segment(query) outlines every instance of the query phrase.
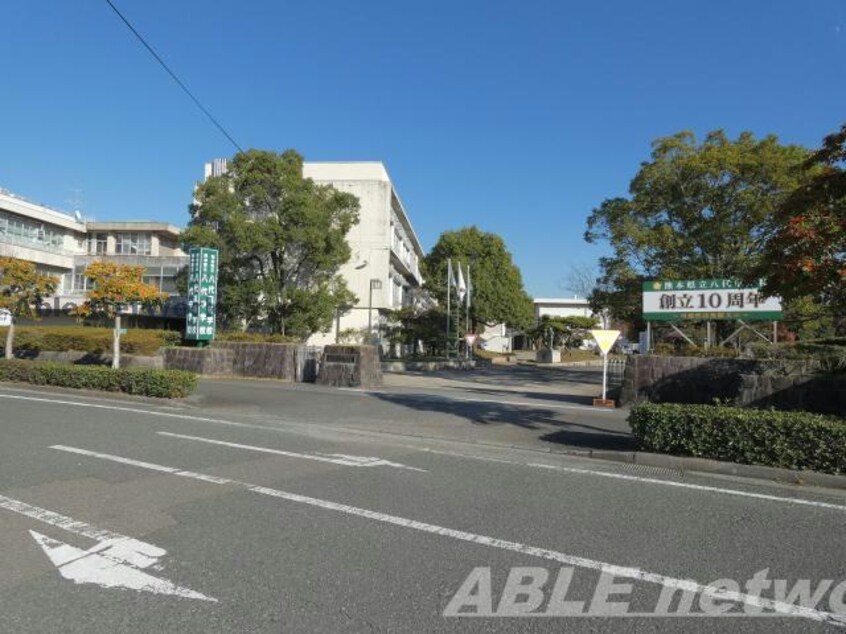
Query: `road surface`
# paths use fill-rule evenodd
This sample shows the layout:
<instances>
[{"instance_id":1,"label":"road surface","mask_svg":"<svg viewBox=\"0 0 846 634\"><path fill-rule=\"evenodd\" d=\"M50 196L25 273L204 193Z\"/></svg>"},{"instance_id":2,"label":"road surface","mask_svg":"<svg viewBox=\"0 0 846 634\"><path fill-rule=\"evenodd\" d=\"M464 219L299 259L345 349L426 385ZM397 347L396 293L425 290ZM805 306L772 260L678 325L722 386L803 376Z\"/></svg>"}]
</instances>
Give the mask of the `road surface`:
<instances>
[{"instance_id":1,"label":"road surface","mask_svg":"<svg viewBox=\"0 0 846 634\"><path fill-rule=\"evenodd\" d=\"M374 394L258 381L203 381L198 397L174 403L2 385L0 400L0 632L592 632L837 631L836 595L792 615L772 584L757 595L745 585L757 572L786 583L831 581L829 589L846 579L843 536L846 523L846 495L840 492L626 466L543 451L551 446L625 446L624 413L590 411L575 397L515 375L501 386L494 380L467 385L468 376L396 381ZM699 600L714 598L715 580L737 580L731 616L703 615ZM696 598L688 615L675 614L684 589ZM621 601L630 616L608 616ZM596 377L587 374L574 383L593 385ZM564 605L554 586L580 609ZM660 616L662 595L674 599ZM582 615L559 615L568 608Z\"/></svg>"}]
</instances>

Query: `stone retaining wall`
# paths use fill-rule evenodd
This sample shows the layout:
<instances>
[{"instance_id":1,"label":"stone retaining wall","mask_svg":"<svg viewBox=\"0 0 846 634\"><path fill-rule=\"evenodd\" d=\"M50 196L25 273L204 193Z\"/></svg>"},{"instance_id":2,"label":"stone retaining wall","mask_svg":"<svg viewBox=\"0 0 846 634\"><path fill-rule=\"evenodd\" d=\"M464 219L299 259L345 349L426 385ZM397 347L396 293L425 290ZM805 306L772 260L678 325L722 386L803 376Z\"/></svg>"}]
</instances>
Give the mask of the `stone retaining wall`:
<instances>
[{"instance_id":1,"label":"stone retaining wall","mask_svg":"<svg viewBox=\"0 0 846 634\"><path fill-rule=\"evenodd\" d=\"M212 350L230 351L233 357L231 373L238 376L246 376L266 378L275 378L293 381L297 379L295 366L297 349L301 347L297 344L214 342L211 347Z\"/></svg>"},{"instance_id":2,"label":"stone retaining wall","mask_svg":"<svg viewBox=\"0 0 846 634\"><path fill-rule=\"evenodd\" d=\"M221 375L228 376L234 374L234 355L231 350L208 347L204 348L174 347L163 349L162 353L165 367L169 369L175 369L184 370L204 375Z\"/></svg>"},{"instance_id":3,"label":"stone retaining wall","mask_svg":"<svg viewBox=\"0 0 846 634\"><path fill-rule=\"evenodd\" d=\"M813 362L781 361L729 358L672 357L652 355L634 355L629 357L624 373L620 399L621 404L630 404L640 401L711 404L716 400L752 407L775 407L779 409L798 409L830 414L846 415L846 376L815 374L816 366Z\"/></svg>"},{"instance_id":4,"label":"stone retaining wall","mask_svg":"<svg viewBox=\"0 0 846 634\"><path fill-rule=\"evenodd\" d=\"M464 359L450 359L452 360L432 361L406 361L400 360L382 361L381 366L383 372L431 372L449 369L469 370L478 367L485 367L483 362L487 362L487 366L491 365L490 360Z\"/></svg>"},{"instance_id":5,"label":"stone retaining wall","mask_svg":"<svg viewBox=\"0 0 846 634\"><path fill-rule=\"evenodd\" d=\"M378 349L374 346L330 345L325 346L317 378L318 384L342 387L376 387L382 385L382 374Z\"/></svg>"},{"instance_id":6,"label":"stone retaining wall","mask_svg":"<svg viewBox=\"0 0 846 634\"><path fill-rule=\"evenodd\" d=\"M297 372L298 352L301 346L294 344L223 342L213 342L210 346L201 348L185 347L165 348L163 352L165 368L181 369L207 375L240 376L278 379L292 381L300 379Z\"/></svg>"}]
</instances>

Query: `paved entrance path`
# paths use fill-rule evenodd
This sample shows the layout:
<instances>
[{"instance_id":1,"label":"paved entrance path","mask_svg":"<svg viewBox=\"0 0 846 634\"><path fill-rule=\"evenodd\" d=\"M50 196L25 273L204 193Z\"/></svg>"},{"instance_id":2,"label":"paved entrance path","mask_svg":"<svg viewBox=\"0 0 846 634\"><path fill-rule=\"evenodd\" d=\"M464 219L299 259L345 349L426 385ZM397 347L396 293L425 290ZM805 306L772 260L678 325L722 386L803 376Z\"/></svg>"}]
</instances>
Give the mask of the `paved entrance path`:
<instances>
[{"instance_id":1,"label":"paved entrance path","mask_svg":"<svg viewBox=\"0 0 846 634\"><path fill-rule=\"evenodd\" d=\"M372 390L349 390L263 381L209 379L202 381L195 401L198 406L224 414L233 411L258 418L279 416L315 424L445 439L497 444L547 450L624 450L634 448L626 421L627 411L598 409L591 406L592 398L600 393L601 369L588 367L539 369L516 366L476 371L458 371L431 373L386 374L384 387Z\"/></svg>"}]
</instances>

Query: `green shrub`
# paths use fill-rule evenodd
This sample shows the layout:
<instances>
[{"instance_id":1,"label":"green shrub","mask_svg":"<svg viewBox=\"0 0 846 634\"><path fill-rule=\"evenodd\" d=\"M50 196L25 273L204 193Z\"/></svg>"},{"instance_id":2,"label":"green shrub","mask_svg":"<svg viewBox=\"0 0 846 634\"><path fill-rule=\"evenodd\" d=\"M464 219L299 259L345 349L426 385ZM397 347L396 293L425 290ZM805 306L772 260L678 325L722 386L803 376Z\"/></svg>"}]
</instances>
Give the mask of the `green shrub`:
<instances>
[{"instance_id":1,"label":"green shrub","mask_svg":"<svg viewBox=\"0 0 846 634\"><path fill-rule=\"evenodd\" d=\"M215 335L215 340L221 342L258 343L300 343L298 338L280 334L266 334L262 333L233 331L234 332L220 332Z\"/></svg>"},{"instance_id":2,"label":"green shrub","mask_svg":"<svg viewBox=\"0 0 846 634\"><path fill-rule=\"evenodd\" d=\"M100 328L76 326L63 327L20 326L15 329L14 350L31 352L50 351L64 352L69 351L79 351L94 354L109 354L112 349L113 330L109 328ZM138 329L130 329L121 338L121 351L128 354L134 354L147 356L154 355L160 347L179 345L182 338L181 333L174 331ZM0 330L0 345L5 342L6 327Z\"/></svg>"},{"instance_id":3,"label":"green shrub","mask_svg":"<svg viewBox=\"0 0 846 634\"><path fill-rule=\"evenodd\" d=\"M0 360L0 382L14 382L82 389L110 391L163 398L177 398L184 397L192 393L196 387L197 379L195 374L178 370L164 370L149 368L123 368L116 370L103 366L75 365L50 362L41 362L21 360Z\"/></svg>"},{"instance_id":4,"label":"green shrub","mask_svg":"<svg viewBox=\"0 0 846 634\"><path fill-rule=\"evenodd\" d=\"M804 412L757 410L721 406L647 403L632 409L628 420L640 449L653 452L700 457L740 463L841 474L846 473L846 419L837 418Z\"/></svg>"}]
</instances>

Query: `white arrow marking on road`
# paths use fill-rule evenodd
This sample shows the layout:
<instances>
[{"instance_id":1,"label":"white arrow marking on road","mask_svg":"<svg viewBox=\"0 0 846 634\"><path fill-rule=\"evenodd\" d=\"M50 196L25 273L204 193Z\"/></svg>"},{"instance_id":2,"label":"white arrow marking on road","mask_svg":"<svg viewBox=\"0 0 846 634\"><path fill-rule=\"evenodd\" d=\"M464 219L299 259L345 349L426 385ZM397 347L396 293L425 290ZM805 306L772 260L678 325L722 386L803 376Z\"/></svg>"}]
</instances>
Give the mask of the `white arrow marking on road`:
<instances>
[{"instance_id":1,"label":"white arrow marking on road","mask_svg":"<svg viewBox=\"0 0 846 634\"><path fill-rule=\"evenodd\" d=\"M323 509L342 513L409 529L450 538L461 541L540 558L567 565L603 572L612 576L645 582L726 601L763 608L785 616L799 617L819 622L846 626L846 616L782 601L765 598L759 595L727 590L723 586L702 584L693 580L677 578L628 566L622 566L521 543L450 528L354 506L321 499L241 481L200 474L172 467L94 451L86 449L54 444L51 449L92 457L182 477L201 480L218 484L233 484L255 493Z\"/></svg>"},{"instance_id":2,"label":"white arrow marking on road","mask_svg":"<svg viewBox=\"0 0 846 634\"><path fill-rule=\"evenodd\" d=\"M160 431L156 433L163 436L195 441L277 455L323 462L352 467L373 467L384 466L427 473L427 470L385 460L377 457L370 457L341 454L329 454L319 453L305 454L269 448L230 442L214 439L168 432Z\"/></svg>"},{"instance_id":3,"label":"white arrow marking on road","mask_svg":"<svg viewBox=\"0 0 846 634\"><path fill-rule=\"evenodd\" d=\"M159 561L168 552L155 545L91 525L43 508L0 495L0 508L8 510L41 522L96 541L96 545L87 550L75 547L30 530L30 534L41 547L64 578L80 583L90 583L109 588L123 588L213 602L217 600L141 571L142 568L161 569Z\"/></svg>"},{"instance_id":4,"label":"white arrow marking on road","mask_svg":"<svg viewBox=\"0 0 846 634\"><path fill-rule=\"evenodd\" d=\"M217 600L194 591L174 584L168 580L151 575L123 561L119 551L115 551L116 546L102 542L87 550L81 549L30 530L32 536L59 571L62 577L78 584L94 584L104 588L119 588L214 602Z\"/></svg>"}]
</instances>

